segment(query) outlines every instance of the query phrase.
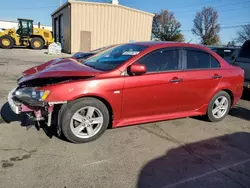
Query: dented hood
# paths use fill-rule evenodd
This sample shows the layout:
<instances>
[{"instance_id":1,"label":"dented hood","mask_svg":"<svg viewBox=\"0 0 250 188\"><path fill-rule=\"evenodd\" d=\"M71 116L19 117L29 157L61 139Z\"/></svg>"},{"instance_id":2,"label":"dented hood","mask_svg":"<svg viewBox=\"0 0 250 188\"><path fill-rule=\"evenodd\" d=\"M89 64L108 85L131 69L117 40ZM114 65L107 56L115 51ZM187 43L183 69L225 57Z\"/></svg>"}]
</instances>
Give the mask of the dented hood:
<instances>
[{"instance_id":1,"label":"dented hood","mask_svg":"<svg viewBox=\"0 0 250 188\"><path fill-rule=\"evenodd\" d=\"M69 58L64 59L60 58L62 59L55 59L41 65L30 68L23 72L23 77L19 80L19 84L24 82L36 79L46 78L69 77L85 77L94 76L99 73L102 71L100 71L95 69L87 66L76 61L76 60Z\"/></svg>"}]
</instances>

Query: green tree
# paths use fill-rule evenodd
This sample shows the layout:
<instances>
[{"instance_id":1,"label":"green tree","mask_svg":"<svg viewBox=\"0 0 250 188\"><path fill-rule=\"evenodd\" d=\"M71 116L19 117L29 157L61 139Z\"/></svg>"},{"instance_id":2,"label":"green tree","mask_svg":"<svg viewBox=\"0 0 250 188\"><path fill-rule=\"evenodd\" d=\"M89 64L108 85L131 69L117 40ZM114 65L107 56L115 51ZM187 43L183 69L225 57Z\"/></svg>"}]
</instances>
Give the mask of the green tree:
<instances>
[{"instance_id":1,"label":"green tree","mask_svg":"<svg viewBox=\"0 0 250 188\"><path fill-rule=\"evenodd\" d=\"M180 26L181 28L181 25L179 21L177 21L174 15L174 13L170 12L167 10L163 10L159 12L161 13L156 13L153 19L152 31L153 37L159 40L166 41L177 41L181 42L184 41L184 37L181 33Z\"/></svg>"}]
</instances>

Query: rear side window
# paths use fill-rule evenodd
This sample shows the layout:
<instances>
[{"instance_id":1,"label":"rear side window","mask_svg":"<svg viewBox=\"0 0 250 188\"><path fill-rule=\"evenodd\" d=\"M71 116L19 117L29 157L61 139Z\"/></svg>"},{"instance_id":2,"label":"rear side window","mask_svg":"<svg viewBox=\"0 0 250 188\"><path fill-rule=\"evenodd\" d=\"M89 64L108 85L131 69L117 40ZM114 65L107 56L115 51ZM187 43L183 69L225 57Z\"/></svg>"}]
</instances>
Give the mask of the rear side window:
<instances>
[{"instance_id":1,"label":"rear side window","mask_svg":"<svg viewBox=\"0 0 250 188\"><path fill-rule=\"evenodd\" d=\"M204 69L215 68L219 68L220 66L220 64L214 57L207 53L202 51L196 50L186 50L186 58L187 62L186 67L188 69Z\"/></svg>"},{"instance_id":2,"label":"rear side window","mask_svg":"<svg viewBox=\"0 0 250 188\"><path fill-rule=\"evenodd\" d=\"M211 68L220 68L220 63L211 55L210 54Z\"/></svg>"},{"instance_id":3,"label":"rear side window","mask_svg":"<svg viewBox=\"0 0 250 188\"><path fill-rule=\"evenodd\" d=\"M238 57L243 58L250 58L250 41L247 41L243 46L243 47L240 52Z\"/></svg>"}]
</instances>

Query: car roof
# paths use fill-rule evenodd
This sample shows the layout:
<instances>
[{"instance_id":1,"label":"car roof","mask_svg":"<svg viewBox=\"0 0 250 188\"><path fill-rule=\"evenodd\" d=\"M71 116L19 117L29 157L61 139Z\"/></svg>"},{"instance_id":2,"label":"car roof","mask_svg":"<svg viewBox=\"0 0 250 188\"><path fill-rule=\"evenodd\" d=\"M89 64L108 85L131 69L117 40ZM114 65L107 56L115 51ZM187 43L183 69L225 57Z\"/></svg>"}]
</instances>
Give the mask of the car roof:
<instances>
[{"instance_id":1,"label":"car roof","mask_svg":"<svg viewBox=\"0 0 250 188\"><path fill-rule=\"evenodd\" d=\"M181 42L167 41L144 41L140 42L133 42L133 44L141 45L148 46L162 45L166 44L164 45L171 44L183 44Z\"/></svg>"},{"instance_id":2,"label":"car roof","mask_svg":"<svg viewBox=\"0 0 250 188\"><path fill-rule=\"evenodd\" d=\"M246 40L243 44L242 47L243 47L248 44L250 43L250 40Z\"/></svg>"},{"instance_id":3,"label":"car roof","mask_svg":"<svg viewBox=\"0 0 250 188\"><path fill-rule=\"evenodd\" d=\"M133 42L132 44L140 45L156 48L173 47L191 47L199 49L210 49L205 46L196 44L187 43L183 42L169 41L147 41L143 42Z\"/></svg>"}]
</instances>

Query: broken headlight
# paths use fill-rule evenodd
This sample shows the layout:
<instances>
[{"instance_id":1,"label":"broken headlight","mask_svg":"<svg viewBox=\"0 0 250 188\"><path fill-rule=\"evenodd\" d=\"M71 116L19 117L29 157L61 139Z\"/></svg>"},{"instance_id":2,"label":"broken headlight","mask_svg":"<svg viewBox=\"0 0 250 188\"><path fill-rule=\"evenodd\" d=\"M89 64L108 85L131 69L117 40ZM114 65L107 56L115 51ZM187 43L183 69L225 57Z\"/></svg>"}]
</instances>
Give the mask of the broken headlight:
<instances>
[{"instance_id":1,"label":"broken headlight","mask_svg":"<svg viewBox=\"0 0 250 188\"><path fill-rule=\"evenodd\" d=\"M49 90L37 90L34 88L21 88L23 89L18 89L15 93L16 96L19 97L17 96L23 97L21 96L26 97L30 97L37 100L42 101L46 100L46 99L48 96L50 92Z\"/></svg>"}]
</instances>

